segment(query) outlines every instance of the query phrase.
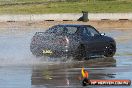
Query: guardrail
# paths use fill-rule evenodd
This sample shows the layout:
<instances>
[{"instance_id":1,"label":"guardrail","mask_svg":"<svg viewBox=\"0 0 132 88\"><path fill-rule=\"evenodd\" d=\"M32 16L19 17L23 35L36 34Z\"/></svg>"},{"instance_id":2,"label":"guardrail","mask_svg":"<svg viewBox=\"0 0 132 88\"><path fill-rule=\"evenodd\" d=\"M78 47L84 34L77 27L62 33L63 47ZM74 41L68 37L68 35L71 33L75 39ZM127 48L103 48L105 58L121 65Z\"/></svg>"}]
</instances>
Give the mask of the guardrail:
<instances>
[{"instance_id":1,"label":"guardrail","mask_svg":"<svg viewBox=\"0 0 132 88\"><path fill-rule=\"evenodd\" d=\"M11 15L13 14L5 15L0 15L0 22L6 21L7 22L23 21L77 21L81 16L82 18L82 14L80 13L64 13L60 14L36 14L22 15L23 14L17 15ZM132 20L132 13L88 13L88 19L91 20Z\"/></svg>"}]
</instances>

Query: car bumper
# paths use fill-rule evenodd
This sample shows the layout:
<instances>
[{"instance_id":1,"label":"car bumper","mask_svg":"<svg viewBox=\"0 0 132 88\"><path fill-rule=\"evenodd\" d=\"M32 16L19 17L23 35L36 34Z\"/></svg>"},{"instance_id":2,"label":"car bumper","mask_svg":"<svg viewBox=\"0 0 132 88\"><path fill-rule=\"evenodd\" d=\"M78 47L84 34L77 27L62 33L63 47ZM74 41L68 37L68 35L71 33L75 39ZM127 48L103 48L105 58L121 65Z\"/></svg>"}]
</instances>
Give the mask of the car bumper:
<instances>
[{"instance_id":1,"label":"car bumper","mask_svg":"<svg viewBox=\"0 0 132 88\"><path fill-rule=\"evenodd\" d=\"M30 48L31 52L35 55L36 55L41 52L41 56L46 56L53 57L57 57L68 56L72 56L73 52L73 50L68 46L56 46L52 47L51 45L51 47L49 46L43 47L45 46L35 45L31 45Z\"/></svg>"},{"instance_id":2,"label":"car bumper","mask_svg":"<svg viewBox=\"0 0 132 88\"><path fill-rule=\"evenodd\" d=\"M57 57L68 56L72 56L72 54L73 52L67 49L63 50L57 50L47 49L43 49L43 54L44 56Z\"/></svg>"}]
</instances>

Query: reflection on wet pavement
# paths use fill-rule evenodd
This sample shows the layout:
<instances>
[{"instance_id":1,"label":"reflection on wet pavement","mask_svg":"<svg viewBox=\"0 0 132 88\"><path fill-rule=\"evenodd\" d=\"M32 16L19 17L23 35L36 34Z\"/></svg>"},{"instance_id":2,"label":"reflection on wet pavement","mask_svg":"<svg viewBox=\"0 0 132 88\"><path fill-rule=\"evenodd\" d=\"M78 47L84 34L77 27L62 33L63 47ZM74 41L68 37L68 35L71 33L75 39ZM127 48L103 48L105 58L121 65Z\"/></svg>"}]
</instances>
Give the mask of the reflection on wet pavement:
<instances>
[{"instance_id":1,"label":"reflection on wet pavement","mask_svg":"<svg viewBox=\"0 0 132 88\"><path fill-rule=\"evenodd\" d=\"M42 65L40 66L35 66L37 67L33 68L32 73L32 85L36 85L53 86L72 86L72 87L76 86L80 86L80 83L79 78L81 75L81 68L84 67L85 67L86 71L87 69L90 75L90 79L105 79L116 78L113 76L117 75L112 72L106 69L112 67L110 68L116 67L116 60L113 58L98 58L94 60L84 61L77 61L65 63L61 63L56 65L47 65L46 67ZM67 85L67 80L69 81ZM48 85L50 84L52 84L53 85ZM47 85L45 85L46 83Z\"/></svg>"},{"instance_id":2,"label":"reflection on wet pavement","mask_svg":"<svg viewBox=\"0 0 132 88\"><path fill-rule=\"evenodd\" d=\"M0 88L52 88L56 87L63 88L63 87L78 88L82 87L79 78L81 75L81 68L84 67L89 73L89 78L92 79L128 79L132 80L132 67L131 69L132 63L132 48L131 43L132 37L128 37L132 35L132 30L123 31L119 30L107 31L106 34L112 36L116 39L117 43L117 51L116 55L112 58L96 58L88 60L83 61L69 60L66 62L62 62L58 60L52 60L56 58L50 58L46 57L38 58L34 57L30 52L29 47L31 37L34 35L35 31L39 31L37 30L30 30L24 31L16 29L15 30L11 29L12 31L9 32L5 31L0 33L0 84ZM109 88L131 88L132 86L127 86L123 87L119 86L105 86L104 88L108 87ZM103 88L100 86L92 86L89 88ZM57 58L55 59L59 59L61 58Z\"/></svg>"}]
</instances>

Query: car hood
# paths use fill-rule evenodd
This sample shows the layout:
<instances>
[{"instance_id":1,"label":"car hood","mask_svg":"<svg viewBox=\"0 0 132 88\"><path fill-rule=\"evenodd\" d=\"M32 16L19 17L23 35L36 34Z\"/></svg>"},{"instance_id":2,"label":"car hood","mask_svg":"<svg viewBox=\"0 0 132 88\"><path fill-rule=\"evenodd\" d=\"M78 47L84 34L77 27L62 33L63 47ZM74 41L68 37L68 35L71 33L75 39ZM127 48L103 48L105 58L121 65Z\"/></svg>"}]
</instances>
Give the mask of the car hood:
<instances>
[{"instance_id":1,"label":"car hood","mask_svg":"<svg viewBox=\"0 0 132 88\"><path fill-rule=\"evenodd\" d=\"M105 40L108 42L115 42L115 39L111 37L107 36L104 36Z\"/></svg>"}]
</instances>

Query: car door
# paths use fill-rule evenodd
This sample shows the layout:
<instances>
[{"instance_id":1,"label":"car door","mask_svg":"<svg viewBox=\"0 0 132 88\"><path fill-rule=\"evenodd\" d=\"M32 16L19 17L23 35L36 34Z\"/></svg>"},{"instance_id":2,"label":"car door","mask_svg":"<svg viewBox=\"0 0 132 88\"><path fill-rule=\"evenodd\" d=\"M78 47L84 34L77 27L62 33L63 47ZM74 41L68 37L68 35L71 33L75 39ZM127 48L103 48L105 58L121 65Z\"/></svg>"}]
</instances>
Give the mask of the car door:
<instances>
[{"instance_id":1,"label":"car door","mask_svg":"<svg viewBox=\"0 0 132 88\"><path fill-rule=\"evenodd\" d=\"M103 50L105 46L105 42L103 38L100 34L94 27L90 26L87 26L83 27L83 40L87 46L86 47L87 50L91 52L98 52L103 51Z\"/></svg>"},{"instance_id":2,"label":"car door","mask_svg":"<svg viewBox=\"0 0 132 88\"><path fill-rule=\"evenodd\" d=\"M85 48L87 51L88 52L92 52L94 47L93 48L93 43L94 43L92 39L92 37L90 33L86 27L83 27L82 29L81 38L82 42L85 46Z\"/></svg>"}]
</instances>

